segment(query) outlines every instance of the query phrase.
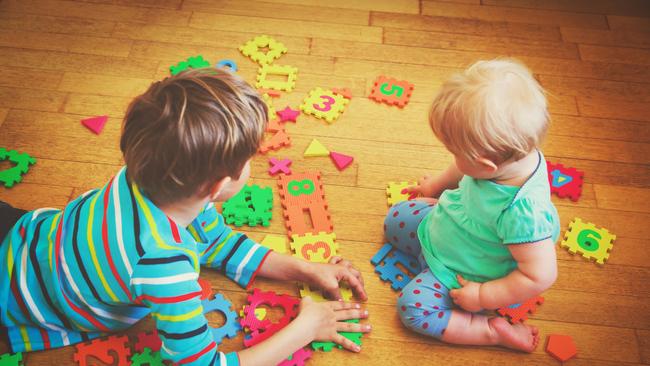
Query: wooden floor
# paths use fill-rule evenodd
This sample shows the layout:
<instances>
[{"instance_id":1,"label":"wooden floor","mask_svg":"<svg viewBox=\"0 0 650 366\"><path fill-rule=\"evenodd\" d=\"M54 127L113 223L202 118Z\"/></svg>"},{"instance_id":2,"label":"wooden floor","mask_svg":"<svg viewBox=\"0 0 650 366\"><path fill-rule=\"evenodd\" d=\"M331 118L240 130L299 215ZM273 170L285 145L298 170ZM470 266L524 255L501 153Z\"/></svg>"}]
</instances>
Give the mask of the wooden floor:
<instances>
[{"instance_id":1,"label":"wooden floor","mask_svg":"<svg viewBox=\"0 0 650 366\"><path fill-rule=\"evenodd\" d=\"M166 77L170 65L199 53L212 62L225 58L236 60L245 79L253 81L258 67L239 53L236 47L257 34L271 34L290 49L277 63L299 67L297 89L274 102L280 109L289 104L295 108L313 87L350 87L354 96L343 116L331 125L304 115L289 128L293 146L270 155L293 158L293 171L321 169L340 250L363 271L370 299L368 306L374 331L365 338L360 355L337 350L315 355L310 365L343 364L387 365L432 363L449 365L488 364L556 365L541 347L531 356L495 348L449 346L404 330L395 313L396 294L374 274L369 259L382 243L382 219L387 210L384 187L388 181L415 179L425 172L440 172L452 159L425 123L429 102L443 80L477 60L513 55L527 64L548 91L553 124L543 150L548 159L585 170L584 194L578 203L555 198L564 229L575 216L607 228L618 236L607 265L600 267L558 249L560 271L557 283L544 294L546 302L529 322L540 327L543 335L556 333L573 335L580 352L573 365L615 365L650 364L650 87L650 6L646 0L450 0L446 1L390 0L268 0L264 2L228 0L99 0L77 1L37 0L1 0L0 9L0 146L30 153L39 160L20 184L11 189L0 188L0 199L24 208L59 207L86 190L103 185L123 164L118 146L121 118L130 99L145 90L152 81ZM375 78L381 73L415 83L411 102L403 109L377 104L367 99ZM355 156L355 165L340 173L326 158L304 159L301 154L313 136L332 149ZM26 355L26 365L72 365L73 347ZM246 294L220 275L207 270L202 274L216 288L240 307ZM94 136L78 124L81 118L108 113L110 119L102 135ZM253 182L272 186L266 155L254 159ZM268 233L285 234L281 212L277 203L271 227L250 232L258 240ZM298 295L296 285L259 281L257 286ZM241 335L222 346L224 351L242 348ZM152 322L143 322L137 329L152 328ZM8 349L0 344L0 354Z\"/></svg>"}]
</instances>

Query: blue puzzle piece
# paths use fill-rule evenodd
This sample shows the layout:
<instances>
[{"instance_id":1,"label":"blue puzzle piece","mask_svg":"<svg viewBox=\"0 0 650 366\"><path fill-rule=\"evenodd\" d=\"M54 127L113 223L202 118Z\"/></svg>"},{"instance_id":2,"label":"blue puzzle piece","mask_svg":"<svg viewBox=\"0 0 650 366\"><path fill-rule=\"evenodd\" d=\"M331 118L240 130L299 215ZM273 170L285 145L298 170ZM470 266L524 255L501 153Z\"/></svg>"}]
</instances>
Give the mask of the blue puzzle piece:
<instances>
[{"instance_id":1,"label":"blue puzzle piece","mask_svg":"<svg viewBox=\"0 0 650 366\"><path fill-rule=\"evenodd\" d=\"M415 275L421 271L421 267L419 262L416 258L396 249L388 256L388 252L393 248L390 244L386 244L371 260L371 262L376 261L376 259L383 255L383 264L376 264L375 270L383 281L387 281L391 282L391 288L397 291L402 289L413 278L409 273L405 273L401 268L397 266L398 262L412 274ZM390 249L386 249L387 245ZM378 263L382 261L379 259Z\"/></svg>"},{"instance_id":2,"label":"blue puzzle piece","mask_svg":"<svg viewBox=\"0 0 650 366\"><path fill-rule=\"evenodd\" d=\"M559 188L569 183L573 180L572 176L561 173L560 170L555 169L550 173L553 177L551 184L554 187Z\"/></svg>"},{"instance_id":3,"label":"blue puzzle piece","mask_svg":"<svg viewBox=\"0 0 650 366\"><path fill-rule=\"evenodd\" d=\"M201 301L204 310L204 314L214 311L219 311L224 315L225 321L224 325L219 328L212 327L213 336L216 343L220 345L224 337L234 338L241 329L241 326L238 321L236 312L231 309L232 305L229 301L224 298L221 294L217 294L214 299Z\"/></svg>"},{"instance_id":4,"label":"blue puzzle piece","mask_svg":"<svg viewBox=\"0 0 650 366\"><path fill-rule=\"evenodd\" d=\"M389 252L393 249L391 244L387 243L371 258L371 263L375 265L377 265L387 256Z\"/></svg>"}]
</instances>

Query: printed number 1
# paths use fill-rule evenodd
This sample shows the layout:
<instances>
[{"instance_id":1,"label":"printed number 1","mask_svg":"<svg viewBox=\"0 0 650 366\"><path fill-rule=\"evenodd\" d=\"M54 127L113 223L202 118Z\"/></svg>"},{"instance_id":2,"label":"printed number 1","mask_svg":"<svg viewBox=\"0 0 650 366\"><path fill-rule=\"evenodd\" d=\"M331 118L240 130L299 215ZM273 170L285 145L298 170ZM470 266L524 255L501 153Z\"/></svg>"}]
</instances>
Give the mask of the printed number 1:
<instances>
[{"instance_id":1,"label":"printed number 1","mask_svg":"<svg viewBox=\"0 0 650 366\"><path fill-rule=\"evenodd\" d=\"M391 90L386 90L387 85L388 87L388 83L385 83L381 85L380 90L383 94L390 96L391 95L396 94L397 97L401 97L403 93L404 89L400 86L396 85L391 85Z\"/></svg>"},{"instance_id":2,"label":"printed number 1","mask_svg":"<svg viewBox=\"0 0 650 366\"><path fill-rule=\"evenodd\" d=\"M321 95L320 97L321 99L325 99L326 100L322 102L323 106L322 107L317 104L313 104L313 108L319 111L326 112L331 110L331 105L335 103L336 101L335 99L330 96L326 95Z\"/></svg>"}]
</instances>

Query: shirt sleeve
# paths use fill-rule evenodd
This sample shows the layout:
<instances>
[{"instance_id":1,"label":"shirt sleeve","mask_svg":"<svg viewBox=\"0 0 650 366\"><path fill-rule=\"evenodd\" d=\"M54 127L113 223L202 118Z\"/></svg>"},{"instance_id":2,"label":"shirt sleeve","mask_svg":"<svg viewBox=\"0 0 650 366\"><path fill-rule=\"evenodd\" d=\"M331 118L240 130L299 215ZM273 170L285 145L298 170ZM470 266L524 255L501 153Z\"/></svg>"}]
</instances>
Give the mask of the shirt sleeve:
<instances>
[{"instance_id":1,"label":"shirt sleeve","mask_svg":"<svg viewBox=\"0 0 650 366\"><path fill-rule=\"evenodd\" d=\"M162 342L161 354L164 359L171 360L174 364L196 366L218 365L239 366L239 360L236 353L225 354L217 351L217 345L214 340L212 332L205 317L201 303L201 288L197 281L199 276L195 271L190 259L182 252L169 251L152 255L148 254L139 260L134 269L131 281L132 290L136 297L136 302L149 308Z\"/></svg>"},{"instance_id":2,"label":"shirt sleeve","mask_svg":"<svg viewBox=\"0 0 650 366\"><path fill-rule=\"evenodd\" d=\"M541 202L527 198L516 200L516 201L502 213L497 222L497 233L504 244L517 244L537 242L550 238L555 241L559 235L559 220L556 209L551 202Z\"/></svg>"},{"instance_id":3,"label":"shirt sleeve","mask_svg":"<svg viewBox=\"0 0 650 366\"><path fill-rule=\"evenodd\" d=\"M256 275L271 250L256 243L244 234L233 231L230 227L225 224L223 216L219 214L213 204L209 203L187 229L191 233L199 244L201 265L220 270L229 278L245 288L250 287Z\"/></svg>"}]
</instances>

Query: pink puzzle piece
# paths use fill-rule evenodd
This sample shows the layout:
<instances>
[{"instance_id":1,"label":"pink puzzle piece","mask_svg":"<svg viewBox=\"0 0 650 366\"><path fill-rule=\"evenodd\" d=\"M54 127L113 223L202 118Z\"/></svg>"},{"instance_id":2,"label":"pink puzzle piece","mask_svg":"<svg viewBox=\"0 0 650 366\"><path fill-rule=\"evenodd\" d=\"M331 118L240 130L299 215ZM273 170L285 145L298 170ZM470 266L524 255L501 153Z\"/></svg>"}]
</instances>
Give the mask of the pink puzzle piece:
<instances>
[{"instance_id":1,"label":"pink puzzle piece","mask_svg":"<svg viewBox=\"0 0 650 366\"><path fill-rule=\"evenodd\" d=\"M85 119L82 119L81 122L83 125L94 133L98 135L100 134L104 127L108 119L108 116L96 116L98 117L93 117Z\"/></svg>"},{"instance_id":2,"label":"pink puzzle piece","mask_svg":"<svg viewBox=\"0 0 650 366\"><path fill-rule=\"evenodd\" d=\"M330 152L330 156L331 158L338 170L342 171L346 168L353 162L354 158L350 156L334 152Z\"/></svg>"},{"instance_id":3,"label":"pink puzzle piece","mask_svg":"<svg viewBox=\"0 0 650 366\"><path fill-rule=\"evenodd\" d=\"M300 110L293 110L288 106L281 110L276 112L276 113L280 118L280 122L285 122L287 121L296 122L296 118L300 115Z\"/></svg>"},{"instance_id":4,"label":"pink puzzle piece","mask_svg":"<svg viewBox=\"0 0 650 366\"><path fill-rule=\"evenodd\" d=\"M271 165L271 169L270 167L268 173L273 176L281 172L285 174L291 174L291 169L288 167L291 165L292 161L289 159L285 159L279 160L275 158L270 158L269 163Z\"/></svg>"}]
</instances>

